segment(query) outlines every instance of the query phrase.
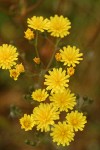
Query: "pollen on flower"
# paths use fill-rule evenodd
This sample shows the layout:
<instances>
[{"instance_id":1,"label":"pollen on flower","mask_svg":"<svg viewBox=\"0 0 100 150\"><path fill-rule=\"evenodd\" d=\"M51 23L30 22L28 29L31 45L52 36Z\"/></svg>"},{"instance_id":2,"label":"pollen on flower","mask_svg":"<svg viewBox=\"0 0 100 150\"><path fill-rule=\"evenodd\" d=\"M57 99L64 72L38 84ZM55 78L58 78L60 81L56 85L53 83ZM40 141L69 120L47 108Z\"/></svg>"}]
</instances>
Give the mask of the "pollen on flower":
<instances>
[{"instance_id":1,"label":"pollen on flower","mask_svg":"<svg viewBox=\"0 0 100 150\"><path fill-rule=\"evenodd\" d=\"M21 126L21 128L26 130L25 131L33 130L31 129L34 127L35 123L31 115L24 114L24 117L20 118L20 121L19 119Z\"/></svg>"},{"instance_id":2,"label":"pollen on flower","mask_svg":"<svg viewBox=\"0 0 100 150\"><path fill-rule=\"evenodd\" d=\"M40 64L40 58L36 57L32 60L37 64Z\"/></svg>"},{"instance_id":3,"label":"pollen on flower","mask_svg":"<svg viewBox=\"0 0 100 150\"><path fill-rule=\"evenodd\" d=\"M63 47L63 51L61 48L60 50L61 58L62 56L61 62L63 62L65 66L66 64L69 68L70 66L75 67L76 65L77 64L81 63L79 61L84 59L80 57L83 56L83 53L79 53L79 49L74 46L73 47L69 46L67 47Z\"/></svg>"},{"instance_id":4,"label":"pollen on flower","mask_svg":"<svg viewBox=\"0 0 100 150\"><path fill-rule=\"evenodd\" d=\"M54 121L59 119L59 113L55 107L52 106L54 105L42 103L37 107L36 106L33 110L33 113L32 118L33 116L35 123L36 121L37 129L37 130L41 130L41 132L46 131L44 132L50 131L50 126L54 124Z\"/></svg>"},{"instance_id":5,"label":"pollen on flower","mask_svg":"<svg viewBox=\"0 0 100 150\"><path fill-rule=\"evenodd\" d=\"M84 128L86 122L87 124L86 117L87 116L83 116L83 115L82 111L81 113L77 111L74 112L73 110L72 112L67 114L66 119L67 119L67 123L72 126L75 131L79 131L78 130L82 131Z\"/></svg>"},{"instance_id":6,"label":"pollen on flower","mask_svg":"<svg viewBox=\"0 0 100 150\"><path fill-rule=\"evenodd\" d=\"M49 134L52 136L53 140L53 142L56 142L58 146L59 145L66 146L67 144L67 147L70 143L70 142L74 140L74 138L73 140L75 133L74 135L73 130L71 126L67 124L65 123L67 122L60 123L62 122L58 122L58 124L54 124L54 128L53 126L51 130L53 131Z\"/></svg>"},{"instance_id":7,"label":"pollen on flower","mask_svg":"<svg viewBox=\"0 0 100 150\"><path fill-rule=\"evenodd\" d=\"M41 90L42 89L39 89L35 90L33 93L32 91L32 96L33 100L40 101L38 102L45 101L48 96L48 95L45 89Z\"/></svg>"},{"instance_id":8,"label":"pollen on flower","mask_svg":"<svg viewBox=\"0 0 100 150\"><path fill-rule=\"evenodd\" d=\"M68 18L64 18L61 14L61 16L55 15L54 17L50 17L49 25L48 26L48 30L47 31L51 33L51 36L57 37L64 38L65 35L66 37L69 33L69 29L71 28L71 23Z\"/></svg>"},{"instance_id":9,"label":"pollen on flower","mask_svg":"<svg viewBox=\"0 0 100 150\"><path fill-rule=\"evenodd\" d=\"M16 65L16 62L18 58L17 48L11 45L6 44L2 44L4 45L0 46L0 68L5 69L11 69L12 66Z\"/></svg>"},{"instance_id":10,"label":"pollen on flower","mask_svg":"<svg viewBox=\"0 0 100 150\"><path fill-rule=\"evenodd\" d=\"M25 36L24 37L29 40L35 39L34 38L34 34L32 30L28 28L24 33L25 33Z\"/></svg>"}]
</instances>

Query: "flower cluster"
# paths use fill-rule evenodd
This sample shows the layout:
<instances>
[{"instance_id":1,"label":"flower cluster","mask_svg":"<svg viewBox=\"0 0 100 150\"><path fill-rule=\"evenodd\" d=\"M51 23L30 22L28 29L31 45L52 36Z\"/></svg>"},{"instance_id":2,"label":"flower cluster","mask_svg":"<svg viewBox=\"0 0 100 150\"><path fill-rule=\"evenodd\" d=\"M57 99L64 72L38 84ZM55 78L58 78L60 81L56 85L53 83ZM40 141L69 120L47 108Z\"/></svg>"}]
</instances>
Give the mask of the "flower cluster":
<instances>
[{"instance_id":1,"label":"flower cluster","mask_svg":"<svg viewBox=\"0 0 100 150\"><path fill-rule=\"evenodd\" d=\"M39 77L43 79L38 81L42 81L42 86L32 91L31 96L31 100L34 101L35 105L31 114L25 114L20 119L21 128L27 131L31 130L35 127L36 130L42 132L49 132L52 138L53 142L57 142L57 145L68 146L72 140L74 140L75 133L79 130L80 132L84 129L86 122L86 117L83 113L78 111L75 106L77 105L77 101L76 96L71 90L69 85L71 76L74 75L76 67L80 62L83 58L83 53L80 53L80 50L74 46L69 46L71 45L61 47L57 47L60 42L52 43L56 45L52 56L50 61L46 67L44 67L43 63L39 54L37 46L38 42L39 34L43 35L43 31L49 37L53 36L53 38L59 41L70 33L69 30L71 27L71 23L68 18L62 16L55 15L54 17L50 17L50 19L44 19L42 16L38 17L34 16L27 19L28 28L25 32L25 38L29 40L34 40L34 45L36 52L36 57L33 58L33 62L40 68ZM18 55L16 47L7 44L3 44L0 48L0 68L4 69L8 69L10 73L10 77L11 77L15 80L17 80L20 74L25 71L22 63L18 64L17 65ZM53 66L53 59L58 65ZM65 117L61 118L63 112L65 112ZM51 69L51 63L53 67ZM43 74L41 73L43 69Z\"/></svg>"},{"instance_id":2,"label":"flower cluster","mask_svg":"<svg viewBox=\"0 0 100 150\"><path fill-rule=\"evenodd\" d=\"M28 28L25 33L25 38L29 40L33 39L34 37L34 32L37 31L44 32L46 31L52 35L50 36L56 37L63 38L69 34L70 33L69 30L71 27L71 23L68 18L64 18L61 14L61 16L55 15L54 17L50 17L50 19L46 18L45 20L42 16L38 17L34 16L32 18L28 18L27 22L28 24ZM33 30L33 31L31 30L32 28Z\"/></svg>"},{"instance_id":3,"label":"flower cluster","mask_svg":"<svg viewBox=\"0 0 100 150\"><path fill-rule=\"evenodd\" d=\"M11 77L15 80L17 80L19 75L20 75L20 73L24 72L24 66L23 66L21 62L21 64L17 64L16 60L17 62L18 60L18 55L19 55L17 51L17 48L15 46L6 44L2 44L4 45L0 46L0 68L4 69L9 70L10 74L10 78Z\"/></svg>"},{"instance_id":4,"label":"flower cluster","mask_svg":"<svg viewBox=\"0 0 100 150\"><path fill-rule=\"evenodd\" d=\"M80 63L81 60L83 60L82 55L83 57L83 53L80 53L78 48L69 45L62 48L60 48L55 54L55 58L57 62L60 62L61 66L62 67L53 67L52 69L48 68L47 67L48 71L49 72L45 71L43 87L35 90L31 93L31 97L34 102L38 101L37 102L38 106L37 104L33 109L33 113L29 115L25 114L20 120L21 128L25 130L25 131L32 130L34 126L36 127L37 131L45 132L49 131L50 135L52 138L53 142L57 142L57 145L68 146L72 140L74 140L75 133L79 130L82 131L84 128L86 122L86 116L81 112L80 112L74 108L77 104L77 102L76 97L74 93L72 93L69 87L69 83L70 77L74 74L76 65ZM33 33L40 32L46 32L50 33L51 36L58 38L62 38L68 35L69 33L69 29L71 28L71 24L68 18L65 18L62 16L55 15L54 17L50 17L50 19L45 19L41 16L39 17L33 16L32 18L28 18L27 22L28 24L28 29L25 33L25 37L29 40L33 39ZM33 60L37 65L40 64L41 60L40 58L36 57ZM61 115L62 111L66 113L66 116L62 119L65 121L60 121L61 119Z\"/></svg>"}]
</instances>

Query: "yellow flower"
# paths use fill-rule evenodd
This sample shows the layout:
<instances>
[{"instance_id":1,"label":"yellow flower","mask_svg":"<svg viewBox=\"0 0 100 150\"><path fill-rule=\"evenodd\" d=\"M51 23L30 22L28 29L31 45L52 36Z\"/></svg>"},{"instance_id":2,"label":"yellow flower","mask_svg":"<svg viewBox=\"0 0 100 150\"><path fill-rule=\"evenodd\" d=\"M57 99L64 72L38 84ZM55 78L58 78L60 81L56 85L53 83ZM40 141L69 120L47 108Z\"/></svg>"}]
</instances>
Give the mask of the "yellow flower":
<instances>
[{"instance_id":1,"label":"yellow flower","mask_svg":"<svg viewBox=\"0 0 100 150\"><path fill-rule=\"evenodd\" d=\"M29 40L35 39L34 38L34 34L32 30L28 28L24 33L25 33L25 36L24 37Z\"/></svg>"},{"instance_id":2,"label":"yellow flower","mask_svg":"<svg viewBox=\"0 0 100 150\"><path fill-rule=\"evenodd\" d=\"M71 111L76 104L76 98L74 94L72 93L71 92L69 89L64 89L66 90L60 91L57 93L52 94L52 96L50 96L50 101L52 101L52 103L55 107L59 108L60 111L66 111L67 113L68 109L71 109Z\"/></svg>"},{"instance_id":3,"label":"yellow flower","mask_svg":"<svg viewBox=\"0 0 100 150\"><path fill-rule=\"evenodd\" d=\"M14 67L16 68L17 72L21 73L25 71L24 68L25 67L21 64L23 63L19 64L18 64Z\"/></svg>"},{"instance_id":4,"label":"yellow flower","mask_svg":"<svg viewBox=\"0 0 100 150\"><path fill-rule=\"evenodd\" d=\"M20 74L16 69L12 69L8 71L10 72L10 77L14 78L14 80L17 80Z\"/></svg>"},{"instance_id":5,"label":"yellow flower","mask_svg":"<svg viewBox=\"0 0 100 150\"><path fill-rule=\"evenodd\" d=\"M10 73L10 77L14 78L14 80L17 80L21 72L24 72L24 66L22 64L21 62L21 64L17 64L15 67L15 69L10 69L9 71Z\"/></svg>"},{"instance_id":6,"label":"yellow flower","mask_svg":"<svg viewBox=\"0 0 100 150\"><path fill-rule=\"evenodd\" d=\"M69 34L69 30L71 27L71 22L67 19L69 18L65 18L61 15L62 16L55 15L54 17L50 17L50 19L48 29L47 31L51 33L51 36L63 38L63 37L68 35Z\"/></svg>"},{"instance_id":7,"label":"yellow flower","mask_svg":"<svg viewBox=\"0 0 100 150\"><path fill-rule=\"evenodd\" d=\"M58 122L58 124L54 124L54 127L51 129L52 131L50 135L52 136L53 140L53 142L57 142L57 145L67 146L66 145L68 146L72 140L75 140L73 138L75 134L74 135L72 127L67 124L65 123L67 122L60 123L62 122Z\"/></svg>"},{"instance_id":8,"label":"yellow flower","mask_svg":"<svg viewBox=\"0 0 100 150\"><path fill-rule=\"evenodd\" d=\"M61 59L61 57L60 53L56 53L55 55L55 59L58 61L62 60Z\"/></svg>"},{"instance_id":9,"label":"yellow flower","mask_svg":"<svg viewBox=\"0 0 100 150\"><path fill-rule=\"evenodd\" d=\"M35 124L35 123L31 115L24 114L24 117L23 117L19 120L21 125L21 129L25 129L25 131L32 130L32 129Z\"/></svg>"},{"instance_id":10,"label":"yellow flower","mask_svg":"<svg viewBox=\"0 0 100 150\"><path fill-rule=\"evenodd\" d=\"M83 53L79 53L79 49L77 49L74 45L73 47L69 46L67 47L63 47L63 51L62 49L60 50L62 59L61 58L61 62L64 62L64 65L68 65L70 67L71 66L75 67L77 63L78 65L80 62L79 61L84 59L79 57L83 56Z\"/></svg>"},{"instance_id":11,"label":"yellow flower","mask_svg":"<svg viewBox=\"0 0 100 150\"><path fill-rule=\"evenodd\" d=\"M67 119L67 123L72 126L75 131L79 131L78 130L82 131L85 125L86 122L87 124L86 118L87 117L82 115L84 114L77 111L74 112L73 110L72 112L67 114L66 119Z\"/></svg>"},{"instance_id":12,"label":"yellow flower","mask_svg":"<svg viewBox=\"0 0 100 150\"><path fill-rule=\"evenodd\" d=\"M4 45L0 46L0 68L5 69L11 69L12 66L16 65L16 62L15 62L18 58L18 53L16 52L17 48L11 45L6 44L2 44Z\"/></svg>"},{"instance_id":13,"label":"yellow flower","mask_svg":"<svg viewBox=\"0 0 100 150\"><path fill-rule=\"evenodd\" d=\"M67 73L70 77L71 76L74 74L75 70L73 67L69 67L71 68L67 68Z\"/></svg>"},{"instance_id":14,"label":"yellow flower","mask_svg":"<svg viewBox=\"0 0 100 150\"><path fill-rule=\"evenodd\" d=\"M55 69L57 68L53 68L53 71L49 71L49 75L45 75L45 80L44 85L47 85L47 89L46 87L47 90L51 90L52 94L54 92L58 92L60 90L62 91L66 88L64 87L68 87L69 78L68 80L69 76L67 74L66 76L66 71L64 70L61 69L63 68Z\"/></svg>"},{"instance_id":15,"label":"yellow flower","mask_svg":"<svg viewBox=\"0 0 100 150\"><path fill-rule=\"evenodd\" d=\"M37 64L40 64L40 58L36 57L32 60Z\"/></svg>"},{"instance_id":16,"label":"yellow flower","mask_svg":"<svg viewBox=\"0 0 100 150\"><path fill-rule=\"evenodd\" d=\"M58 120L59 118L59 112L57 112L57 109L50 104L47 104L41 103L39 106L34 108L33 111L33 116L32 116L34 120L35 121L37 126L37 130L41 130L41 132L46 131L44 132L50 131L50 126L54 124L54 120Z\"/></svg>"},{"instance_id":17,"label":"yellow flower","mask_svg":"<svg viewBox=\"0 0 100 150\"><path fill-rule=\"evenodd\" d=\"M46 30L48 26L48 19L44 19L41 15L40 17L33 16L30 20L28 17L27 24L28 22L28 27L29 27L35 30L40 30L38 31L44 32L44 30Z\"/></svg>"},{"instance_id":18,"label":"yellow flower","mask_svg":"<svg viewBox=\"0 0 100 150\"><path fill-rule=\"evenodd\" d=\"M42 89L39 89L35 90L33 93L32 91L32 96L33 100L40 101L38 102L45 101L48 96L47 91L46 93L45 89L41 90Z\"/></svg>"}]
</instances>

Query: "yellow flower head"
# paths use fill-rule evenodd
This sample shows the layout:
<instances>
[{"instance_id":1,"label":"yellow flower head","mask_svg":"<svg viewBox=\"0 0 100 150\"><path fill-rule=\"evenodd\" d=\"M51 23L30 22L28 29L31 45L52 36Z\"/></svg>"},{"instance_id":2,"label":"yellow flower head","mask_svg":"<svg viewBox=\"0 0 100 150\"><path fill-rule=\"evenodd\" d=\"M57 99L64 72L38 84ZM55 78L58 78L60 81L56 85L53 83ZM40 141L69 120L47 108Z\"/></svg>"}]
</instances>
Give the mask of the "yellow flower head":
<instances>
[{"instance_id":1,"label":"yellow flower head","mask_svg":"<svg viewBox=\"0 0 100 150\"><path fill-rule=\"evenodd\" d=\"M21 64L17 64L15 67L15 69L11 69L9 70L10 74L10 78L11 77L15 80L17 80L21 72L24 72L24 66L22 64L21 62Z\"/></svg>"},{"instance_id":2,"label":"yellow flower head","mask_svg":"<svg viewBox=\"0 0 100 150\"><path fill-rule=\"evenodd\" d=\"M30 20L28 17L27 24L28 22L28 27L29 27L35 30L40 30L38 31L44 32L44 30L46 30L48 26L48 19L44 19L41 15L40 17L33 16Z\"/></svg>"},{"instance_id":3,"label":"yellow flower head","mask_svg":"<svg viewBox=\"0 0 100 150\"><path fill-rule=\"evenodd\" d=\"M49 25L48 28L48 32L52 33L51 34L51 36L63 38L63 37L68 35L69 34L69 30L71 27L71 22L67 19L69 18L65 18L61 15L62 16L55 15L54 17L50 17Z\"/></svg>"},{"instance_id":4,"label":"yellow flower head","mask_svg":"<svg viewBox=\"0 0 100 150\"><path fill-rule=\"evenodd\" d=\"M82 131L85 125L86 122L87 124L86 117L87 116L83 116L83 113L80 113L77 111L74 112L73 110L72 112L67 114L66 119L67 119L67 123L72 126L75 131L79 131L78 130Z\"/></svg>"},{"instance_id":5,"label":"yellow flower head","mask_svg":"<svg viewBox=\"0 0 100 150\"><path fill-rule=\"evenodd\" d=\"M75 70L73 67L69 67L71 68L67 68L67 73L70 77L71 76L74 74Z\"/></svg>"},{"instance_id":6,"label":"yellow flower head","mask_svg":"<svg viewBox=\"0 0 100 150\"><path fill-rule=\"evenodd\" d=\"M62 60L61 59L61 57L60 53L56 53L55 55L55 59L58 61Z\"/></svg>"},{"instance_id":7,"label":"yellow flower head","mask_svg":"<svg viewBox=\"0 0 100 150\"><path fill-rule=\"evenodd\" d=\"M29 40L35 39L34 38L34 34L32 30L28 28L24 33L25 33L25 36L24 37Z\"/></svg>"},{"instance_id":8,"label":"yellow flower head","mask_svg":"<svg viewBox=\"0 0 100 150\"><path fill-rule=\"evenodd\" d=\"M2 44L4 45L0 46L0 68L5 69L11 69L12 66L16 65L16 61L18 58L18 53L16 52L17 50L17 48L11 45L6 44Z\"/></svg>"},{"instance_id":9,"label":"yellow flower head","mask_svg":"<svg viewBox=\"0 0 100 150\"><path fill-rule=\"evenodd\" d=\"M16 68L17 72L21 73L25 71L24 68L25 67L21 64L23 63L19 64L18 64L14 67Z\"/></svg>"},{"instance_id":10,"label":"yellow flower head","mask_svg":"<svg viewBox=\"0 0 100 150\"><path fill-rule=\"evenodd\" d=\"M77 63L78 65L80 62L79 61L84 59L80 57L83 56L83 53L79 53L79 49L77 49L74 45L73 47L69 46L67 47L63 47L63 51L62 49L60 50L62 59L61 58L61 62L64 62L64 65L68 65L70 67L71 66L75 67Z\"/></svg>"},{"instance_id":11,"label":"yellow flower head","mask_svg":"<svg viewBox=\"0 0 100 150\"><path fill-rule=\"evenodd\" d=\"M63 68L55 69L57 68L53 68L53 71L49 71L49 75L45 75L45 80L44 85L47 85L47 89L46 87L47 90L51 90L52 94L54 92L59 92L59 90L63 90L62 91L66 88L64 87L68 87L69 78L68 80L69 76L67 74L66 76L66 71L64 70L61 69Z\"/></svg>"},{"instance_id":12,"label":"yellow flower head","mask_svg":"<svg viewBox=\"0 0 100 150\"><path fill-rule=\"evenodd\" d=\"M8 71L10 71L10 77L11 77L15 80L17 80L20 74L16 69L12 69Z\"/></svg>"},{"instance_id":13,"label":"yellow flower head","mask_svg":"<svg viewBox=\"0 0 100 150\"><path fill-rule=\"evenodd\" d=\"M32 96L33 100L40 101L38 102L45 101L48 96L47 91L46 93L45 89L41 90L42 89L39 89L35 90L33 93L32 91Z\"/></svg>"},{"instance_id":14,"label":"yellow flower head","mask_svg":"<svg viewBox=\"0 0 100 150\"><path fill-rule=\"evenodd\" d=\"M33 111L33 118L35 121L37 126L37 130L41 130L41 132L46 131L44 132L50 131L50 126L54 124L54 120L58 120L59 118L59 112L57 112L57 109L50 104L47 104L41 103L39 106L34 108Z\"/></svg>"},{"instance_id":15,"label":"yellow flower head","mask_svg":"<svg viewBox=\"0 0 100 150\"><path fill-rule=\"evenodd\" d=\"M72 127L66 124L66 122L60 123L62 122L58 122L58 124L54 124L54 127L51 129L52 131L50 135L52 136L53 140L53 142L57 142L57 145L67 146L66 145L68 146L72 140L75 140L73 138L75 134L74 135Z\"/></svg>"},{"instance_id":16,"label":"yellow flower head","mask_svg":"<svg viewBox=\"0 0 100 150\"><path fill-rule=\"evenodd\" d=\"M40 64L40 58L36 57L32 60L37 64Z\"/></svg>"},{"instance_id":17,"label":"yellow flower head","mask_svg":"<svg viewBox=\"0 0 100 150\"><path fill-rule=\"evenodd\" d=\"M25 131L32 130L32 129L35 124L35 123L31 115L24 114L24 115L25 116L20 119L21 129L25 129Z\"/></svg>"},{"instance_id":18,"label":"yellow flower head","mask_svg":"<svg viewBox=\"0 0 100 150\"><path fill-rule=\"evenodd\" d=\"M71 109L71 111L76 104L76 98L74 94L72 93L71 92L69 89L64 89L66 90L60 91L57 93L52 94L52 96L50 96L50 101L52 101L52 103L55 107L59 108L60 111L66 111L67 113L68 109Z\"/></svg>"}]
</instances>

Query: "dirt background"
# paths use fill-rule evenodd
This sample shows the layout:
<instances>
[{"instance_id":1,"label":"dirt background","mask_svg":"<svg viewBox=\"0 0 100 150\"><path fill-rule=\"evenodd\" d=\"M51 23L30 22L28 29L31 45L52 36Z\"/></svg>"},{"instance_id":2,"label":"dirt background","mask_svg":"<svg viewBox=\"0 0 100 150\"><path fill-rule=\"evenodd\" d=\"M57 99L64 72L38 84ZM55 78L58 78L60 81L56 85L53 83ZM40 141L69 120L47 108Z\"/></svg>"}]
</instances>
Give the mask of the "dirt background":
<instances>
[{"instance_id":1,"label":"dirt background","mask_svg":"<svg viewBox=\"0 0 100 150\"><path fill-rule=\"evenodd\" d=\"M47 142L43 142L38 146L36 147L25 144L25 139L30 139L34 141L34 131L27 133L20 129L19 121L17 117L20 112L20 107L23 113L27 112L31 112L32 108L29 101L25 100L23 95L29 92L29 88L33 85L37 86L37 80L32 79L28 76L21 76L19 80L15 82L9 77L8 71L0 70L0 150L52 150L56 149L75 150L100 150L100 87L100 26L100 0L51 0L0 0L0 46L4 43L13 44L17 47L20 54L20 59L26 66L32 70L36 69L31 59L35 56L33 45L24 38L24 32L27 27L26 19L34 15L39 16L49 17L55 14L62 15L69 18L72 24L72 27L70 31L70 35L63 39L62 45L68 44L78 46L84 54L84 59L81 63L77 68L75 74L71 81L70 86L73 91L81 96L86 96L90 98L88 99L93 99L93 103L86 106L88 122L85 128L84 132L78 133L75 137L75 139L68 148L61 148L56 147L51 143ZM46 40L41 49L41 42L40 43L39 50L41 58L44 62L46 66L52 53L52 47ZM43 39L42 38L39 40L43 43Z\"/></svg>"}]
</instances>

